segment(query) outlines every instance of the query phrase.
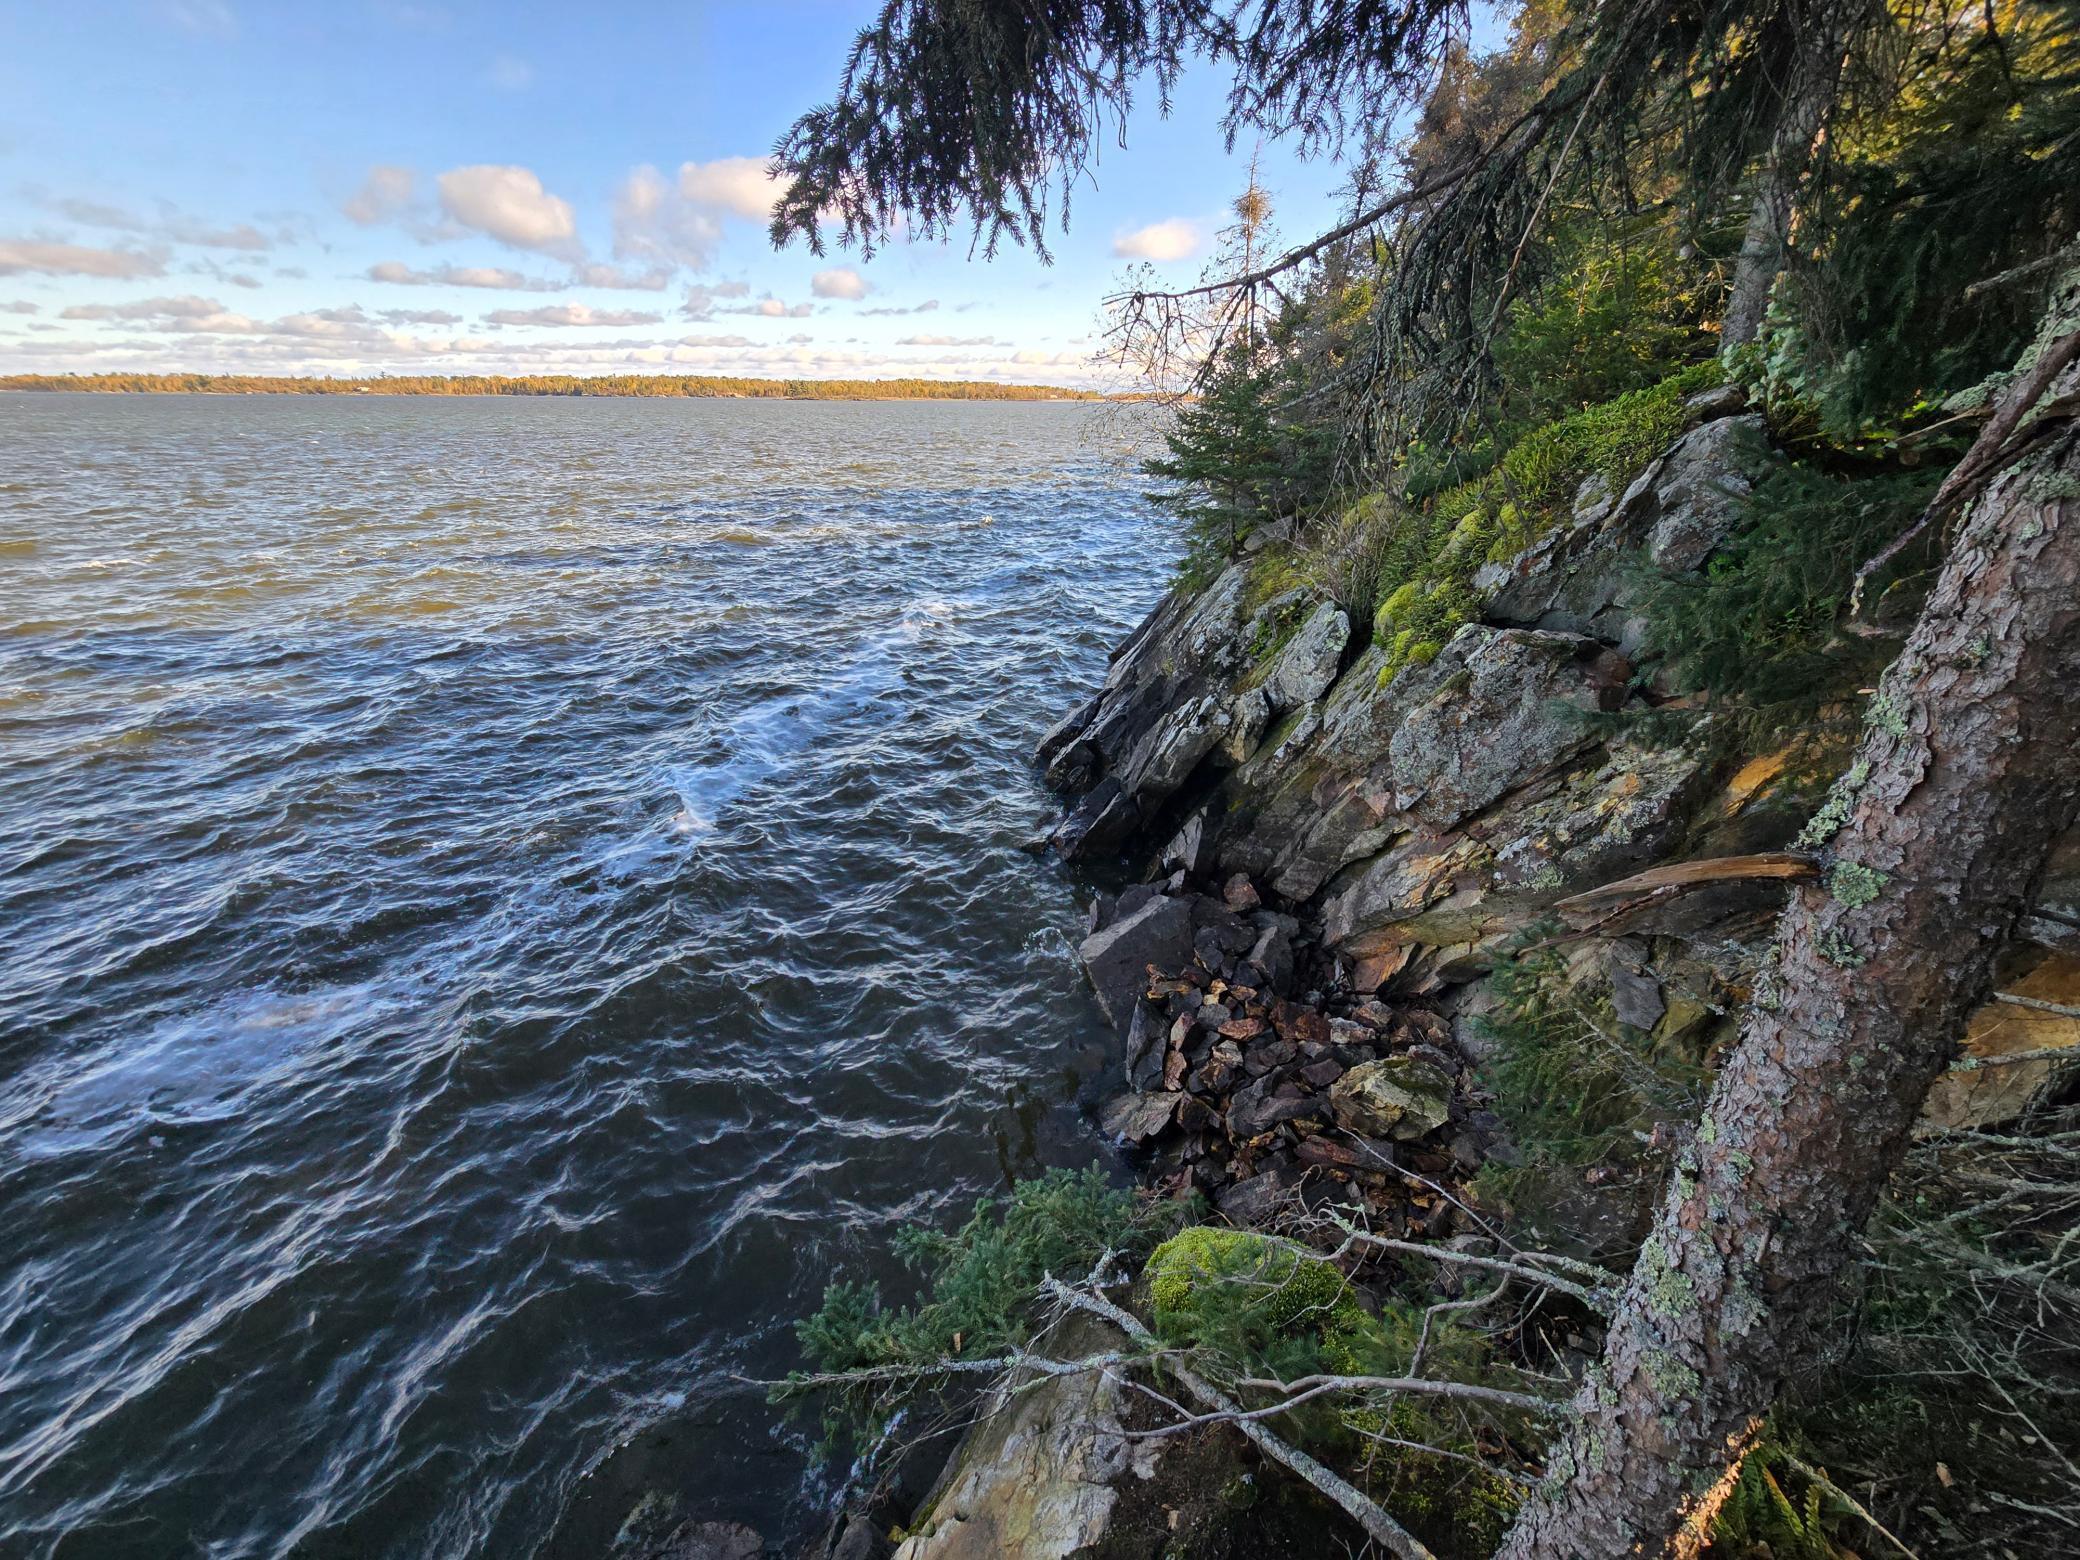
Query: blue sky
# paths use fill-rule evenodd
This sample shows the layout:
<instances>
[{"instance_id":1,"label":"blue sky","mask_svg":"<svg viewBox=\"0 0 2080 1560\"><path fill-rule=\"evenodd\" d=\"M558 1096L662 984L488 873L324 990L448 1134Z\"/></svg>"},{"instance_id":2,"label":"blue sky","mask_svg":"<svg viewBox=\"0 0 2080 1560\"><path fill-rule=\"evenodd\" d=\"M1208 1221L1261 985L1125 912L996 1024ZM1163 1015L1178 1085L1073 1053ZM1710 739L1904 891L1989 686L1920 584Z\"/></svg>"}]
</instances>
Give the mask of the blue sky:
<instances>
[{"instance_id":1,"label":"blue sky","mask_svg":"<svg viewBox=\"0 0 2080 1560\"><path fill-rule=\"evenodd\" d=\"M1205 69L1188 77L1167 122L1150 107L1130 122L1127 150L1108 147L1048 265L1014 249L987 263L956 244L897 243L866 264L850 253L773 252L764 236L765 154L795 116L831 95L849 41L876 7L847 0L576 6L481 5L462 0L114 0L0 2L0 372L188 369L282 373L660 371L871 378L910 374L1083 384L1105 377L1090 361L1102 297L1139 258L1182 281L1197 277L1255 150L1283 232L1304 236L1332 218L1335 169L1297 161L1278 146L1224 150L1217 124L1223 80Z\"/></svg>"}]
</instances>

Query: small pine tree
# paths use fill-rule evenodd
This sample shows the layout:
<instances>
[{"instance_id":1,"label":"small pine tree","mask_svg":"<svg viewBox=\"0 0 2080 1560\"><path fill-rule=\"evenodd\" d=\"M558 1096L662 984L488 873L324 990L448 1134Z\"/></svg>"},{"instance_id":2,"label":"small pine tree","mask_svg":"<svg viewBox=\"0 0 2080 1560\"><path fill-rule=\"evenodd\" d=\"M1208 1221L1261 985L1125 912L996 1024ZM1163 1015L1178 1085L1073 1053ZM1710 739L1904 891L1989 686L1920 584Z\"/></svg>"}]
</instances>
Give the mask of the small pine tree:
<instances>
[{"instance_id":1,"label":"small pine tree","mask_svg":"<svg viewBox=\"0 0 2080 1560\"><path fill-rule=\"evenodd\" d=\"M1152 458L1144 463L1145 474L1173 485L1150 495L1152 500L1191 523L1194 550L1230 554L1256 524L1277 511L1280 492L1288 480L1288 467L1273 420L1269 376L1252 368L1243 350L1232 352L1197 402L1181 409L1165 438L1170 458Z\"/></svg>"}]
</instances>

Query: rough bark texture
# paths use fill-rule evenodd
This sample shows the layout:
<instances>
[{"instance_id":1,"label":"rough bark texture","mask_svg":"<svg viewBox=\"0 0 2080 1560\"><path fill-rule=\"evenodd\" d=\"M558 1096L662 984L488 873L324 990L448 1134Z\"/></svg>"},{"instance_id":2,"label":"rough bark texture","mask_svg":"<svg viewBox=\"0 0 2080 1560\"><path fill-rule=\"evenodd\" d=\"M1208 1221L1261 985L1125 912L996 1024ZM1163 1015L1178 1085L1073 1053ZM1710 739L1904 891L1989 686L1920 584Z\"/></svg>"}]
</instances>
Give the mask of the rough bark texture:
<instances>
[{"instance_id":1,"label":"rough bark texture","mask_svg":"<svg viewBox=\"0 0 2080 1560\"><path fill-rule=\"evenodd\" d=\"M1796 58L1784 93L1782 112L1758 177L1756 191L1722 319L1721 348L1745 344L1755 337L1764 318L1776 277L1783 268L1790 241L1798 193L1804 183L1836 102L1843 64L1845 28L1837 8L1826 8L1824 16L1816 19L1805 44Z\"/></svg>"},{"instance_id":2,"label":"rough bark texture","mask_svg":"<svg viewBox=\"0 0 2080 1560\"><path fill-rule=\"evenodd\" d=\"M1871 707L1869 738L1827 812L1842 825L1826 843L1826 877L1796 892L1779 926L1775 958L1632 1274L1599 1366L1577 1394L1578 1420L1501 1551L1515 1560L1694 1553L1781 1383L1819 1356L1853 1245L1901 1154L1929 1086L1952 1057L1968 1013L1989 989L1992 960L2027 907L2053 839L2080 811L2080 436L2068 421L1992 482L1973 507L1920 622Z\"/></svg>"}]
</instances>

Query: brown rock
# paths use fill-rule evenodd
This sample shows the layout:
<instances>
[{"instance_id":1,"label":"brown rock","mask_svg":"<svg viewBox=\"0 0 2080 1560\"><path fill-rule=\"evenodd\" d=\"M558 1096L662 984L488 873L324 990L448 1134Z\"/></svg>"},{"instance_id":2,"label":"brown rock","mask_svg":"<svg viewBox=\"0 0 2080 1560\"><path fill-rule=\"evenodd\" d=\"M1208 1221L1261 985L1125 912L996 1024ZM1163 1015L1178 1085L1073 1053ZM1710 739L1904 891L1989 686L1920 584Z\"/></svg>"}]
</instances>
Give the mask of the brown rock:
<instances>
[{"instance_id":1,"label":"brown rock","mask_svg":"<svg viewBox=\"0 0 2080 1560\"><path fill-rule=\"evenodd\" d=\"M1290 1003L1284 1003L1273 1009L1273 1022L1281 1039L1295 1043L1309 1041L1328 1042L1332 1038L1328 1018L1317 1010Z\"/></svg>"},{"instance_id":2,"label":"brown rock","mask_svg":"<svg viewBox=\"0 0 2080 1560\"><path fill-rule=\"evenodd\" d=\"M1238 913L1246 912L1262 905L1260 895L1245 873L1236 873L1223 885L1222 896L1228 908Z\"/></svg>"},{"instance_id":3,"label":"brown rock","mask_svg":"<svg viewBox=\"0 0 2080 1560\"><path fill-rule=\"evenodd\" d=\"M1345 1065L1331 1057L1302 1066L1297 1076L1312 1090L1321 1090L1329 1087L1341 1077L1346 1070Z\"/></svg>"}]
</instances>

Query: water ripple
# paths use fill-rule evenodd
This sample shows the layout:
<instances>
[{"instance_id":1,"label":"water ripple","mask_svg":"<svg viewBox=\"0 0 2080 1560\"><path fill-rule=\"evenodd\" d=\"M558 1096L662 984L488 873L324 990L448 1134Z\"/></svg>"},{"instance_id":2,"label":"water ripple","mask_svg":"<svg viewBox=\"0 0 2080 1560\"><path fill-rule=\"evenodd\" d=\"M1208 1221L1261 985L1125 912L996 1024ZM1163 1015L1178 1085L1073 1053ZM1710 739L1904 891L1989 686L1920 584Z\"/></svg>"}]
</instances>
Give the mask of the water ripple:
<instances>
[{"instance_id":1,"label":"water ripple","mask_svg":"<svg viewBox=\"0 0 2080 1560\"><path fill-rule=\"evenodd\" d=\"M1149 603L1170 556L1117 452L1074 406L0 397L0 1228L0 1552L30 1556L598 1555L644 1496L798 1535L827 1491L792 1427L726 1382L793 1363L788 1327L840 1265L875 1264L892 1223L947 1213L1012 1170L1089 1158L1067 1091L1103 1039L1072 962L1073 892L1016 848L1044 817L1023 754Z\"/></svg>"}]
</instances>

